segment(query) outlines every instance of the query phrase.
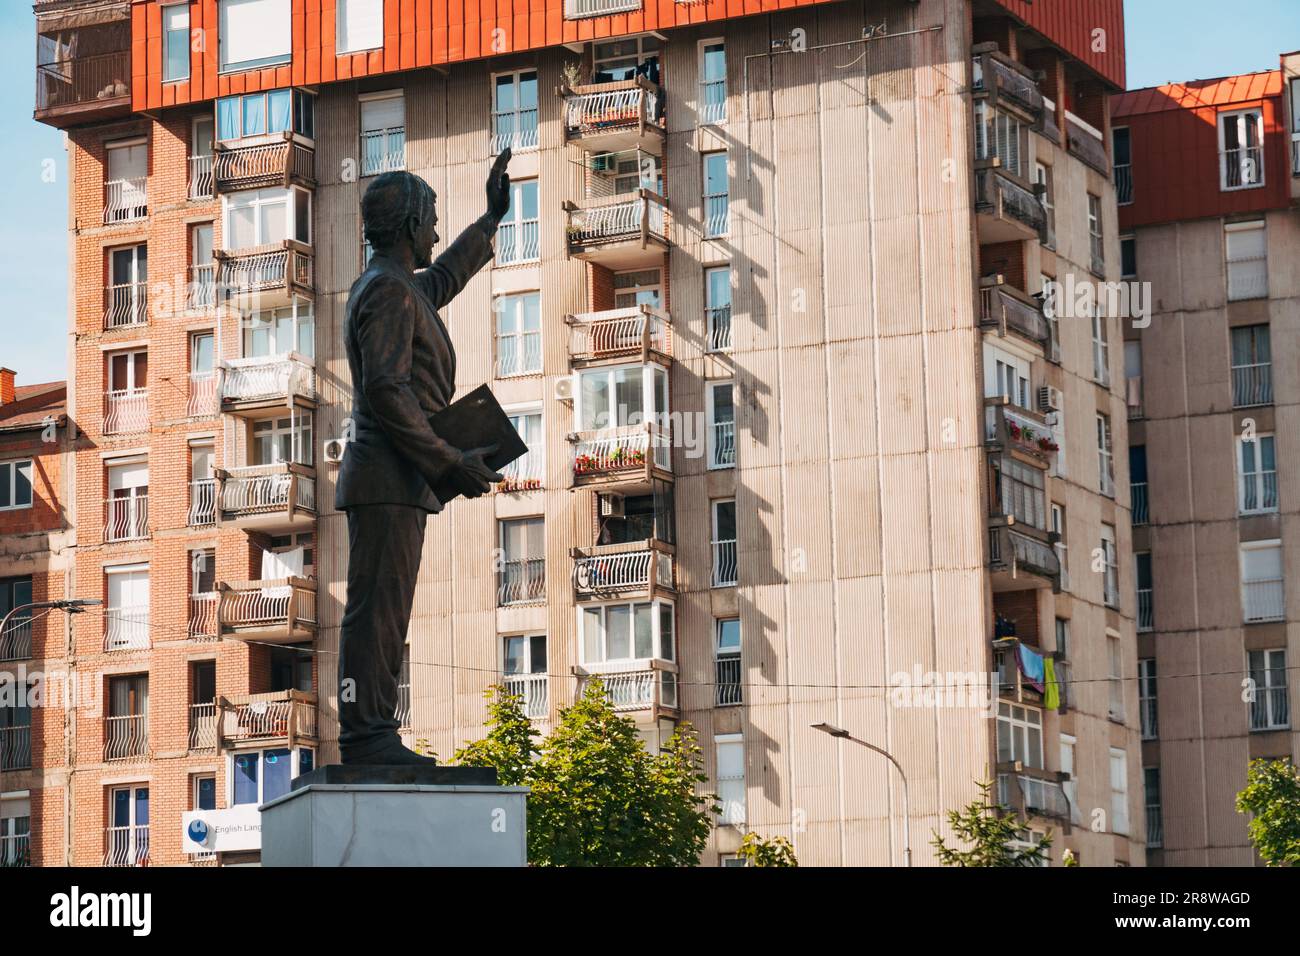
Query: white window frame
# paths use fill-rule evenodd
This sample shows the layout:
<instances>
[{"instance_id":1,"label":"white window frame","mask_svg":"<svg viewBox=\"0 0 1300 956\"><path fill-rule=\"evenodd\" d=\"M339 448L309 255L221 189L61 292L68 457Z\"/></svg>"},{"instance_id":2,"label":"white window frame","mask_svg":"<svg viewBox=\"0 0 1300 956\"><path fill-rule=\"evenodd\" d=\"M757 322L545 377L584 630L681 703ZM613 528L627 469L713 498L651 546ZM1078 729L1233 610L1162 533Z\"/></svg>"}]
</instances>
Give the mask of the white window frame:
<instances>
[{"instance_id":1,"label":"white window frame","mask_svg":"<svg viewBox=\"0 0 1300 956\"><path fill-rule=\"evenodd\" d=\"M734 292L732 284L732 274L730 265L705 266L703 273L707 339L706 344L706 352L730 352L734 346L735 336ZM720 272L725 272L727 276L727 302L719 304L713 304L711 276ZM727 327L724 334L715 323L715 315L724 308L727 314Z\"/></svg>"},{"instance_id":2,"label":"white window frame","mask_svg":"<svg viewBox=\"0 0 1300 956\"><path fill-rule=\"evenodd\" d=\"M719 825L743 826L746 822L747 810L746 778L744 760L744 739L741 733L714 735L717 794L721 808L719 819ZM722 769L724 747L731 753L733 748L739 748L740 764L740 773L723 776ZM734 793L738 788L739 797Z\"/></svg>"},{"instance_id":3,"label":"white window frame","mask_svg":"<svg viewBox=\"0 0 1300 956\"><path fill-rule=\"evenodd\" d=\"M497 378L510 378L542 374L543 368L543 356L540 290L529 290L500 295L493 302L493 312L496 319L493 329L493 340L495 355L495 373ZM517 367L510 369L503 366L503 340L515 340L517 347ZM531 297L536 303L537 328L531 330L525 329L526 303ZM502 320L508 318L508 313L513 313L510 331L503 333L501 329ZM535 361L530 363L530 355Z\"/></svg>"},{"instance_id":4,"label":"white window frame","mask_svg":"<svg viewBox=\"0 0 1300 956\"><path fill-rule=\"evenodd\" d=\"M706 424L707 422L706 449L709 470L732 469L736 468L736 422L735 381L729 380L709 380L705 382ZM720 461L718 455L718 425L723 423L716 422L716 390L724 387L730 388L732 399L731 405L733 417L731 421L731 461Z\"/></svg>"},{"instance_id":5,"label":"white window frame","mask_svg":"<svg viewBox=\"0 0 1300 956\"><path fill-rule=\"evenodd\" d=\"M1090 266L1104 266L1104 226L1102 216L1101 198L1095 194L1087 193L1087 218L1089 238Z\"/></svg>"},{"instance_id":6,"label":"white window frame","mask_svg":"<svg viewBox=\"0 0 1300 956\"><path fill-rule=\"evenodd\" d=\"M256 805L262 804L266 779L265 766L265 753L272 750L289 750L291 763L290 780L299 775L301 751L305 750L313 753L313 767L315 767L316 748L297 744L291 747L287 745L281 746L270 746L251 750L231 751L226 758L226 784L225 805L229 807L249 805L235 803L235 778L236 774L235 761L236 757L256 753L258 757L258 777L257 781L258 797Z\"/></svg>"},{"instance_id":7,"label":"white window frame","mask_svg":"<svg viewBox=\"0 0 1300 956\"><path fill-rule=\"evenodd\" d=\"M1252 438L1238 437L1237 442L1236 467L1238 482L1238 506L1240 515L1252 515L1278 512L1277 449L1275 433L1259 433ZM1270 472L1263 469L1263 446L1266 439L1272 447L1274 468ZM1244 459L1248 453L1251 458L1253 467L1251 472L1246 472ZM1253 492L1256 507L1247 507L1248 492ZM1272 502L1271 507L1266 504L1269 494L1270 475Z\"/></svg>"},{"instance_id":8,"label":"white window frame","mask_svg":"<svg viewBox=\"0 0 1300 956\"><path fill-rule=\"evenodd\" d=\"M578 373L578 386L574 402L574 420L581 430L593 431L639 427L647 422L662 423L665 427L669 420L671 402L666 370L656 363L632 363L584 370ZM619 372L630 369L639 370L642 378L642 410L639 421L619 421L618 416L621 410L618 404L615 375ZM584 427L588 410L584 404L582 380L606 375L608 404L600 412L606 416L605 423L588 429ZM665 409L657 408L656 379L662 375L664 379Z\"/></svg>"},{"instance_id":9,"label":"white window frame","mask_svg":"<svg viewBox=\"0 0 1300 956\"><path fill-rule=\"evenodd\" d=\"M512 266L540 262L540 231L541 195L539 178L531 177L510 182L510 207L498 227L496 266ZM530 185L536 190L537 218L527 218L523 216L524 203L522 198L525 190ZM516 233L512 246L516 255L508 259L502 257L503 244L501 233L502 228L514 229ZM535 247L531 255L527 254L528 228L531 224Z\"/></svg>"},{"instance_id":10,"label":"white window frame","mask_svg":"<svg viewBox=\"0 0 1300 956\"><path fill-rule=\"evenodd\" d=\"M705 152L701 154L702 211L701 219L703 238L708 239L724 238L729 235L729 155L726 149ZM723 191L719 193L708 193L709 168L710 162L720 157L723 169ZM713 208L718 205L722 206L720 213Z\"/></svg>"},{"instance_id":11,"label":"white window frame","mask_svg":"<svg viewBox=\"0 0 1300 956\"><path fill-rule=\"evenodd\" d=\"M677 639L674 602L663 598L657 598L651 601L640 600L587 603L577 608L577 638L580 661L584 666L612 664L616 665L645 660L676 660L676 643ZM633 630L629 633L629 652L635 652L635 607L649 604L651 608L651 632L654 652L650 658L635 657L619 658L610 658L608 651L608 630L606 625L608 609L612 607L628 607ZM592 611L600 611L599 657L594 659L587 658L586 624L587 614ZM669 655L665 655L661 640L662 630L661 615L666 612L671 622L670 639L673 645L669 650Z\"/></svg>"},{"instance_id":12,"label":"white window frame","mask_svg":"<svg viewBox=\"0 0 1300 956\"><path fill-rule=\"evenodd\" d=\"M1267 297L1269 281L1268 271L1268 237L1266 220L1259 219L1240 222L1224 223L1224 250L1227 296L1228 301L1242 301ZM1238 256L1234 258L1231 248L1233 236L1243 236L1257 231L1262 234L1263 255ZM1234 293L1234 265L1238 273L1256 263L1262 263L1263 272L1262 289L1249 283L1243 293L1239 286L1246 280L1239 276L1236 283L1238 287Z\"/></svg>"},{"instance_id":13,"label":"white window frame","mask_svg":"<svg viewBox=\"0 0 1300 956\"><path fill-rule=\"evenodd\" d=\"M167 4L161 8L162 42L162 61L163 83L171 83L187 81L191 74L191 36L190 3L184 2ZM183 62L183 71L171 75L170 45L175 33L181 33L184 38L185 56ZM177 21L168 23L174 17Z\"/></svg>"},{"instance_id":14,"label":"white window frame","mask_svg":"<svg viewBox=\"0 0 1300 956\"><path fill-rule=\"evenodd\" d=\"M517 405L508 405L503 409L527 447L527 452L519 458L503 467L502 472L509 481L535 481L540 488L545 478L545 416L544 407L541 403L533 402ZM520 423L535 416L537 418L536 441L529 441L528 426L521 430Z\"/></svg>"},{"instance_id":15,"label":"white window frame","mask_svg":"<svg viewBox=\"0 0 1300 956\"><path fill-rule=\"evenodd\" d=\"M336 55L344 55L382 49L384 45L384 0L337 0L335 25L336 29ZM365 23L359 30L360 36L356 45L349 46L345 45L346 31L343 26L347 21L347 13L345 9L358 4L362 9L353 11L354 16L361 14L378 14L377 22Z\"/></svg>"},{"instance_id":16,"label":"white window frame","mask_svg":"<svg viewBox=\"0 0 1300 956\"><path fill-rule=\"evenodd\" d=\"M1265 136L1262 107L1250 107L1219 112L1216 118L1216 124L1219 156L1220 186L1221 191L1237 191L1246 189L1263 188L1266 184L1266 167ZM1247 137L1242 136L1248 127L1247 117L1254 117L1258 142L1256 147L1238 146L1236 150L1251 149L1257 150L1260 158L1257 169L1257 179L1247 182L1244 172L1250 157L1238 158L1238 174L1242 181L1237 185L1229 185L1229 158L1226 143L1226 129L1230 123L1238 127L1238 144L1243 143Z\"/></svg>"},{"instance_id":17,"label":"white window frame","mask_svg":"<svg viewBox=\"0 0 1300 956\"><path fill-rule=\"evenodd\" d=\"M535 150L539 147L540 93L540 78L537 69L495 72L491 75L492 117L492 155L497 155L508 145L514 153ZM524 109L520 107L522 80L527 75L532 75L538 91L538 106L531 109ZM500 80L505 77L511 78L515 99L515 108L508 110L500 110L497 99L497 93L500 88ZM511 132L505 135L497 130L501 117L512 116ZM531 130L523 129L522 117L532 113Z\"/></svg>"},{"instance_id":18,"label":"white window frame","mask_svg":"<svg viewBox=\"0 0 1300 956\"><path fill-rule=\"evenodd\" d=\"M1023 177L1027 158L1026 139L1027 128L1015 117L991 106L987 100L980 100L975 105L975 144L977 160L999 159L1001 168L1018 177Z\"/></svg>"},{"instance_id":19,"label":"white window frame","mask_svg":"<svg viewBox=\"0 0 1300 956\"><path fill-rule=\"evenodd\" d=\"M289 305L262 309L240 315L240 347L242 358L272 358L292 355L310 360L314 359L314 341L315 335L314 304L312 300L295 295ZM257 351L252 347L253 335L263 330L267 331L270 348L266 351ZM287 321L292 342L289 349L280 349L279 334L281 324ZM305 352L301 345L309 345ZM310 331L311 335L303 336Z\"/></svg>"},{"instance_id":20,"label":"white window frame","mask_svg":"<svg viewBox=\"0 0 1300 956\"><path fill-rule=\"evenodd\" d=\"M1060 587L1063 592L1069 592L1068 550L1067 535L1067 514L1064 506L1055 502L1050 503L1050 530L1058 534L1058 539L1054 546L1057 554L1060 567Z\"/></svg>"},{"instance_id":21,"label":"white window frame","mask_svg":"<svg viewBox=\"0 0 1300 956\"><path fill-rule=\"evenodd\" d=\"M310 412L293 412L288 417L280 416L255 420L249 425L248 433L249 446L248 455L251 462L258 457L256 451L259 439L269 438L272 462L262 462L257 464L272 464L287 463L282 456L282 438L289 436L291 455L288 462L312 467L314 454L313 441L314 423ZM269 423L269 428L261 427Z\"/></svg>"},{"instance_id":22,"label":"white window frame","mask_svg":"<svg viewBox=\"0 0 1300 956\"><path fill-rule=\"evenodd\" d=\"M1020 761L1028 768L1041 770L1045 767L1044 756L1044 740L1043 712L1036 708L1003 700L998 705L997 759L999 763ZM1007 728L1008 751L1004 753L1002 747L1002 727Z\"/></svg>"},{"instance_id":23,"label":"white window frame","mask_svg":"<svg viewBox=\"0 0 1300 956\"><path fill-rule=\"evenodd\" d=\"M34 460L30 457L0 461L0 483L8 484L8 493L9 505L0 505L0 511L13 511L33 508L36 497L33 480ZM26 474L28 487L28 501L21 503L17 502L17 475L24 470Z\"/></svg>"},{"instance_id":24,"label":"white window frame","mask_svg":"<svg viewBox=\"0 0 1300 956\"><path fill-rule=\"evenodd\" d=\"M1102 522L1100 540L1104 558L1103 589L1103 603L1108 607L1119 608L1119 591L1116 534L1115 526Z\"/></svg>"},{"instance_id":25,"label":"white window frame","mask_svg":"<svg viewBox=\"0 0 1300 956\"><path fill-rule=\"evenodd\" d=\"M1263 684L1256 683L1253 689L1255 699L1251 701L1248 716L1251 732L1259 732L1289 729L1291 725L1288 674L1286 667L1286 648L1266 648L1247 652L1247 676L1254 681L1252 675L1258 672L1263 675ZM1257 725L1254 715L1262 711L1265 719ZM1261 667L1254 667L1255 655L1262 655L1260 659ZM1276 699L1281 696L1280 704Z\"/></svg>"},{"instance_id":26,"label":"white window frame","mask_svg":"<svg viewBox=\"0 0 1300 956\"><path fill-rule=\"evenodd\" d=\"M1068 776L1061 785L1069 806L1071 822L1077 824L1081 822L1082 815L1078 800L1077 753L1077 738L1063 732L1059 736L1059 770Z\"/></svg>"},{"instance_id":27,"label":"white window frame","mask_svg":"<svg viewBox=\"0 0 1300 956\"><path fill-rule=\"evenodd\" d=\"M1159 727L1158 722L1158 672L1155 658L1139 658L1138 663L1138 681L1139 731L1141 740L1154 740L1158 738Z\"/></svg>"},{"instance_id":28,"label":"white window frame","mask_svg":"<svg viewBox=\"0 0 1300 956\"><path fill-rule=\"evenodd\" d=\"M636 306L635 298L641 293L653 293L654 301L651 305L652 308L661 309L663 300L663 282L662 267L653 267L646 269L621 270L614 273L615 309L632 308ZM618 281L620 276L632 276L654 272L657 277L655 282L648 284L635 284L619 288ZM620 303L620 297L631 297L633 301L624 301Z\"/></svg>"},{"instance_id":29,"label":"white window frame","mask_svg":"<svg viewBox=\"0 0 1300 956\"><path fill-rule=\"evenodd\" d=\"M360 153L362 167L358 174L363 178L376 176L385 172L406 170L406 103L403 89L396 89L358 95ZM402 108L402 122L400 126L377 127L368 130L365 124L365 104L384 101L400 101ZM383 146L381 153L384 159L376 168L366 167L366 140L367 134L381 134ZM400 137L400 147L393 142ZM400 159L393 158L400 150Z\"/></svg>"},{"instance_id":30,"label":"white window frame","mask_svg":"<svg viewBox=\"0 0 1300 956\"><path fill-rule=\"evenodd\" d=\"M1043 244L1045 248L1056 249L1054 190L1054 180L1052 166L1040 161L1036 161L1034 166L1035 182L1044 186L1040 201L1044 210L1047 227L1047 238Z\"/></svg>"},{"instance_id":31,"label":"white window frame","mask_svg":"<svg viewBox=\"0 0 1300 956\"><path fill-rule=\"evenodd\" d=\"M1110 747L1109 752L1111 796L1111 832L1121 835L1129 835L1128 791L1128 756L1126 751L1120 748Z\"/></svg>"},{"instance_id":32,"label":"white window frame","mask_svg":"<svg viewBox=\"0 0 1300 956\"><path fill-rule=\"evenodd\" d=\"M292 59L292 0L218 0L218 17L219 73L234 73L290 63ZM283 42L284 52L269 53L261 57L236 61L228 59L228 38L231 33L226 13L232 5L263 2L267 9L276 13L274 27L284 30Z\"/></svg>"},{"instance_id":33,"label":"white window frame","mask_svg":"<svg viewBox=\"0 0 1300 956\"><path fill-rule=\"evenodd\" d=\"M739 514L734 497L710 500L712 568L711 579L712 588L734 587L738 585L739 572L738 551L738 524ZM719 515L722 507L729 504L732 506L733 521L736 525L736 539L719 539ZM730 578L720 574L719 547L725 548L727 544L731 545L732 562L734 566Z\"/></svg>"},{"instance_id":34,"label":"white window frame","mask_svg":"<svg viewBox=\"0 0 1300 956\"><path fill-rule=\"evenodd\" d=\"M1096 438L1098 458L1098 470L1099 492L1106 497L1115 497L1114 457L1113 444L1113 427L1109 415L1103 412L1096 412Z\"/></svg>"},{"instance_id":35,"label":"white window frame","mask_svg":"<svg viewBox=\"0 0 1300 956\"><path fill-rule=\"evenodd\" d=\"M1094 304L1091 319L1091 330L1093 353L1093 381L1105 387L1110 387L1110 364L1108 317L1104 313L1100 302Z\"/></svg>"},{"instance_id":36,"label":"white window frame","mask_svg":"<svg viewBox=\"0 0 1300 956\"><path fill-rule=\"evenodd\" d=\"M720 126L725 125L727 121L726 43L722 37L710 37L699 41L697 45L698 97L698 125L703 126L709 125ZM723 52L724 71L721 80L705 80L706 49L721 45ZM711 110L706 89L720 84L722 92L721 110Z\"/></svg>"},{"instance_id":37,"label":"white window frame","mask_svg":"<svg viewBox=\"0 0 1300 956\"><path fill-rule=\"evenodd\" d=\"M1241 579L1241 595L1244 623L1255 623L1285 619L1285 555L1282 549L1281 538L1240 543L1239 549L1239 563ZM1278 553L1280 569L1278 578L1246 578L1246 554L1256 551L1274 551ZM1281 590L1276 602L1277 610L1273 613L1251 615L1247 609L1255 603L1247 600L1247 587L1252 584L1275 584Z\"/></svg>"},{"instance_id":38,"label":"white window frame","mask_svg":"<svg viewBox=\"0 0 1300 956\"><path fill-rule=\"evenodd\" d=\"M235 251L279 244L282 240L272 240L262 235L263 223L261 212L263 207L276 205L284 197L285 234L284 239L301 242L308 246L313 246L312 192L293 185L287 189L276 187L242 191L235 195L222 195L222 231L223 251ZM230 217L232 209L251 208L254 212L253 220L256 241L252 246L232 247L228 244L233 234ZM307 203L307 240L301 240L294 235L297 222L297 204L300 200Z\"/></svg>"}]
</instances>

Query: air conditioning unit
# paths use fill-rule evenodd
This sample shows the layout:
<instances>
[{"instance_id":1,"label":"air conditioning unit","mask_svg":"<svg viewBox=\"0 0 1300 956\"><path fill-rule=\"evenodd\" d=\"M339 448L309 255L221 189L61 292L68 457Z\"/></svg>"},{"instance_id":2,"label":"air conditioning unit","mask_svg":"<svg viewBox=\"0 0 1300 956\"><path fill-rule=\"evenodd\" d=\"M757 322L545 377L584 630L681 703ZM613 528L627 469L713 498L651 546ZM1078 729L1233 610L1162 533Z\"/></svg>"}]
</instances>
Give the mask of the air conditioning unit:
<instances>
[{"instance_id":1,"label":"air conditioning unit","mask_svg":"<svg viewBox=\"0 0 1300 956\"><path fill-rule=\"evenodd\" d=\"M576 391L576 381L575 376L565 376L555 380L554 387L554 397L557 401L564 402L572 402Z\"/></svg>"},{"instance_id":2,"label":"air conditioning unit","mask_svg":"<svg viewBox=\"0 0 1300 956\"><path fill-rule=\"evenodd\" d=\"M347 443L346 441L339 439L328 439L323 444L322 456L324 461L328 463L340 463L343 458Z\"/></svg>"},{"instance_id":3,"label":"air conditioning unit","mask_svg":"<svg viewBox=\"0 0 1300 956\"><path fill-rule=\"evenodd\" d=\"M1043 385L1037 389L1037 399L1038 409L1043 412L1052 412L1061 410L1063 402L1063 396L1060 390L1050 385Z\"/></svg>"},{"instance_id":4,"label":"air conditioning unit","mask_svg":"<svg viewBox=\"0 0 1300 956\"><path fill-rule=\"evenodd\" d=\"M609 494L600 496L600 511L601 517L625 517L625 497L621 494Z\"/></svg>"}]
</instances>

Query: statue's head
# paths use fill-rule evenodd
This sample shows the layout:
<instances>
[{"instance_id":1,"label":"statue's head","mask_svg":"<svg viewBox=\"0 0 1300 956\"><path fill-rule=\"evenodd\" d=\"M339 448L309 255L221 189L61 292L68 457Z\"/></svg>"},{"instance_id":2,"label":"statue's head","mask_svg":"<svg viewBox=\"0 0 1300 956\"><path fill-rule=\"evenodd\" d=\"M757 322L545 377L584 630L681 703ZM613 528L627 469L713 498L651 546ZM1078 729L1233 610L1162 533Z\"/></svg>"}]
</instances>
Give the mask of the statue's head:
<instances>
[{"instance_id":1,"label":"statue's head","mask_svg":"<svg viewBox=\"0 0 1300 956\"><path fill-rule=\"evenodd\" d=\"M422 178L406 171L382 173L373 180L366 190L362 200L362 213L365 237L376 253L389 253L404 247L411 249L417 269L427 267L432 262L432 248L438 242L437 229L436 196L433 190Z\"/></svg>"}]
</instances>

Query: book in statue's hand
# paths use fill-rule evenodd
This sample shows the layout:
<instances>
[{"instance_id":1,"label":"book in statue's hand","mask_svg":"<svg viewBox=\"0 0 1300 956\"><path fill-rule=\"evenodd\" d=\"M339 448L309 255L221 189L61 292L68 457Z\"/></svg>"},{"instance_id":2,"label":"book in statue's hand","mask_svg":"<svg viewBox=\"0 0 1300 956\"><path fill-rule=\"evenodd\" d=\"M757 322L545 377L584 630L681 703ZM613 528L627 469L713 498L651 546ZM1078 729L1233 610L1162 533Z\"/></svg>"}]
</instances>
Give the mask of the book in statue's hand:
<instances>
[{"instance_id":1,"label":"book in statue's hand","mask_svg":"<svg viewBox=\"0 0 1300 956\"><path fill-rule=\"evenodd\" d=\"M433 415L429 420L432 429L439 437L461 451L465 451L496 445L496 451L484 458L485 464L498 472L509 463L523 456L529 449L486 384L484 384ZM444 505L461 494L449 477L440 481L433 489L434 494Z\"/></svg>"}]
</instances>

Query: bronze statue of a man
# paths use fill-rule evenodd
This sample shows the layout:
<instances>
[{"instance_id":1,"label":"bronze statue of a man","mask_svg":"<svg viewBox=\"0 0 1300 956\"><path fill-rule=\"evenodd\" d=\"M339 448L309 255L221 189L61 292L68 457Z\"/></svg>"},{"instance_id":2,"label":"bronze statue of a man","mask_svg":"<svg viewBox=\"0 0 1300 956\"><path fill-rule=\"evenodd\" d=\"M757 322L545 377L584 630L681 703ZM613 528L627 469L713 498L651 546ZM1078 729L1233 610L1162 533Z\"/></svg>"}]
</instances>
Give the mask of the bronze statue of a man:
<instances>
[{"instance_id":1,"label":"bronze statue of a man","mask_svg":"<svg viewBox=\"0 0 1300 956\"><path fill-rule=\"evenodd\" d=\"M467 497L479 497L502 477L483 462L493 448L457 449L437 436L428 419L450 403L455 389L456 358L450 336L438 313L493 256L491 241L509 206L508 148L495 161L487 182L487 212L467 228L434 262L431 251L437 240L436 194L424 180L408 172L383 173L370 184L362 199L363 230L375 253L370 264L350 289L344 333L354 393L352 439L347 445L338 478L335 507L347 513L349 544L347 603L341 626L339 662L340 753L343 764L434 764L401 745L396 716L403 651L420 563L427 516L444 506L431 489L445 479Z\"/></svg>"}]
</instances>

